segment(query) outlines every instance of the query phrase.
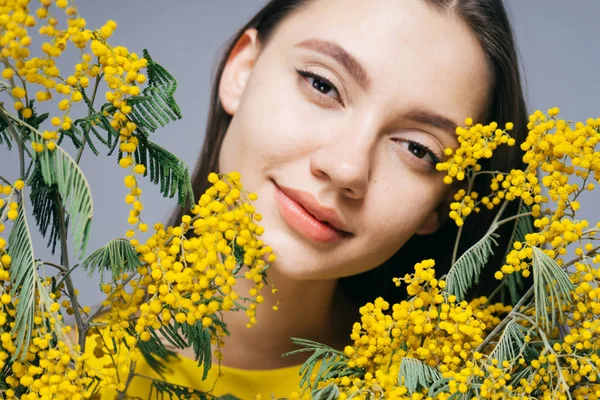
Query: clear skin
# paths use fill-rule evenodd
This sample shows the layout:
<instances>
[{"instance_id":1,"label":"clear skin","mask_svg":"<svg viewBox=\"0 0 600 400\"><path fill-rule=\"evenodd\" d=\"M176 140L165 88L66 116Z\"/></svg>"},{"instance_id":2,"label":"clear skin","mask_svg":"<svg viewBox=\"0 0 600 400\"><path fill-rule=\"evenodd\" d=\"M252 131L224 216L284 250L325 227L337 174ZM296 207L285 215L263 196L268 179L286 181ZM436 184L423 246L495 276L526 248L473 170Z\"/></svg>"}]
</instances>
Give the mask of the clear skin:
<instances>
[{"instance_id":1,"label":"clear skin","mask_svg":"<svg viewBox=\"0 0 600 400\"><path fill-rule=\"evenodd\" d=\"M312 2L282 22L265 47L259 42L254 30L247 31L231 53L219 86L220 101L232 118L220 155L219 172L240 171L245 189L257 193L256 209L263 215L264 241L276 250L279 256L268 278L280 290L275 296L265 287L265 303L258 306L258 324L249 330L245 313L230 313L225 316L232 335L225 340L223 365L246 369L270 369L302 363L303 357L281 358L281 354L293 349L289 337L300 337L320 341L341 349L347 343L352 323L357 319L336 289L338 278L371 270L390 258L412 235L434 233L443 217L435 210L451 193L434 167L437 158L443 158L443 148L458 146L453 133L410 117L412 110L417 109L440 115L461 126L465 117L483 118L489 103L490 83L483 51L475 37L457 16L441 12L418 0L377 0L376 8L372 0L329 0ZM335 209L348 226L352 235L336 243L319 243L306 238L287 224L278 211L274 195L274 183L309 192L323 205ZM326 40L338 43L363 66L369 83L364 89L340 63L318 51L296 45L310 39ZM332 84L307 76L306 72L321 75ZM237 291L246 293L250 286L240 281ZM270 309L278 300L279 312Z\"/></svg>"}]
</instances>

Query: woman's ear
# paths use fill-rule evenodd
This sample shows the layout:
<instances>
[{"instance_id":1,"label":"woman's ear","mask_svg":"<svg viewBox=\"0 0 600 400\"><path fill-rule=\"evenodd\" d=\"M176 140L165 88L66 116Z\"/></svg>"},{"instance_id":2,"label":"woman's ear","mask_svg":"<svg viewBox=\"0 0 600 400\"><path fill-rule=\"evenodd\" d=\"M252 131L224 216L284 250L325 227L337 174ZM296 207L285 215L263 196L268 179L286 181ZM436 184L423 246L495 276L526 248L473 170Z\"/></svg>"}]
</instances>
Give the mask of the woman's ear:
<instances>
[{"instance_id":1,"label":"woman's ear","mask_svg":"<svg viewBox=\"0 0 600 400\"><path fill-rule=\"evenodd\" d=\"M219 96L223 109L230 115L234 115L238 107L248 80L260 52L260 44L258 41L256 29L248 29L240 37L229 55L219 83Z\"/></svg>"}]
</instances>

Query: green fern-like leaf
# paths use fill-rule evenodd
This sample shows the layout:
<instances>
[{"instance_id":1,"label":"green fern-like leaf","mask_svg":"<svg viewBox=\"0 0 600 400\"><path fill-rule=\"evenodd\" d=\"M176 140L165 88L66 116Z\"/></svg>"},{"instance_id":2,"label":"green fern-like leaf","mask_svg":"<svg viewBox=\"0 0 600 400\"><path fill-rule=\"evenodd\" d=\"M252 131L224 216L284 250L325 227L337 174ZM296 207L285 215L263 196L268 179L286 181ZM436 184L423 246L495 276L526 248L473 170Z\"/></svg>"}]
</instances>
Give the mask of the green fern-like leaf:
<instances>
[{"instance_id":1,"label":"green fern-like leaf","mask_svg":"<svg viewBox=\"0 0 600 400\"><path fill-rule=\"evenodd\" d=\"M38 167L34 169L28 181L29 186L31 187L30 198L32 206L32 213L38 226L39 230L43 237L47 237L48 241L47 245L51 250L54 255L57 243L60 239L60 219L61 217L60 206L56 199L60 199L57 185L47 186ZM68 215L65 219L65 224L68 230Z\"/></svg>"},{"instance_id":2,"label":"green fern-like leaf","mask_svg":"<svg viewBox=\"0 0 600 400\"><path fill-rule=\"evenodd\" d=\"M156 131L160 126L164 126L170 122L182 118L178 106L174 101L172 95L166 94L163 87L147 87L143 92L144 94L140 96L133 96L127 99L127 104L132 107L132 111L128 116L138 127L138 132L142 132L147 135L150 132Z\"/></svg>"},{"instance_id":3,"label":"green fern-like leaf","mask_svg":"<svg viewBox=\"0 0 600 400\"><path fill-rule=\"evenodd\" d=\"M94 272L100 272L101 276L101 282L103 282L102 274L105 270L109 270L114 278L121 275L126 272L131 272L135 271L137 267L141 265L137 252L131 244L129 240L121 238L117 238L112 240L105 245L96 250L83 261L82 266L88 272L90 277Z\"/></svg>"},{"instance_id":4,"label":"green fern-like leaf","mask_svg":"<svg viewBox=\"0 0 600 400\"><path fill-rule=\"evenodd\" d=\"M13 138L8 127L8 123L7 119L10 115L7 111L3 109L3 116L0 120L0 144L5 144L9 150L13 149L12 148L12 142ZM36 129L48 118L49 114L45 113L40 115L38 115L35 109L33 100L30 100L27 107L33 111L31 116L27 119L23 118L22 114L19 112L19 117L26 121L28 125ZM0 81L0 87L8 88L7 83Z\"/></svg>"},{"instance_id":5,"label":"green fern-like leaf","mask_svg":"<svg viewBox=\"0 0 600 400\"><path fill-rule=\"evenodd\" d=\"M289 356L305 352L314 352L302 365L299 372L301 376L300 387L311 385L311 377L316 366L320 365L315 379L312 383L311 389L313 392L317 390L317 385L321 382L334 378L346 376L353 376L362 377L365 371L357 368L349 368L347 364L348 359L345 354L326 345L306 339L296 338L291 338L293 343L301 348L284 354L283 356Z\"/></svg>"},{"instance_id":6,"label":"green fern-like leaf","mask_svg":"<svg viewBox=\"0 0 600 400\"><path fill-rule=\"evenodd\" d=\"M142 136L140 135L137 148L134 154L136 163L143 164L146 168L145 176L149 175L151 182L160 186L160 191L163 196L171 198L177 193L178 195L178 204L184 208L187 203L192 204L194 203L193 191L187 166L173 154Z\"/></svg>"},{"instance_id":7,"label":"green fern-like leaf","mask_svg":"<svg viewBox=\"0 0 600 400\"><path fill-rule=\"evenodd\" d=\"M49 117L49 113L37 114L36 108L34 105L34 100L30 100L28 104L28 108L32 109L32 114L29 118L25 119L28 125L34 128L35 129L39 129L39 128L44 121Z\"/></svg>"},{"instance_id":8,"label":"green fern-like leaf","mask_svg":"<svg viewBox=\"0 0 600 400\"><path fill-rule=\"evenodd\" d=\"M143 57L148 61L147 72L148 70L149 86L144 91L144 96L150 95L151 100L144 102L136 102L132 107L132 113L134 114L146 112L154 117L155 121L162 126L172 120L178 119L182 118L180 109L173 96L177 88L177 82L174 77L167 72L164 68L153 60L146 49L143 49ZM145 122L152 122L148 117Z\"/></svg>"},{"instance_id":9,"label":"green fern-like leaf","mask_svg":"<svg viewBox=\"0 0 600 400\"><path fill-rule=\"evenodd\" d=\"M12 150L12 136L8 130L8 126L4 119L0 118L0 144L3 144L7 146L8 150Z\"/></svg>"},{"instance_id":10,"label":"green fern-like leaf","mask_svg":"<svg viewBox=\"0 0 600 400\"><path fill-rule=\"evenodd\" d=\"M174 346L180 349L192 348L194 352L195 358L199 366L203 366L203 372L202 379L206 379L212 366L212 357L211 338L217 335L215 326L208 327L204 327L200 321L193 325L181 324L174 322L161 327L160 332L165 338L169 342ZM226 334L228 334L225 324L215 316L213 319L213 324L219 325Z\"/></svg>"},{"instance_id":11,"label":"green fern-like leaf","mask_svg":"<svg viewBox=\"0 0 600 400\"><path fill-rule=\"evenodd\" d=\"M194 200L192 187L188 169L184 163L171 153L154 143L148 140L149 133L170 122L181 118L181 111L173 96L177 87L177 83L173 76L151 58L148 52L144 49L143 54L148 63L147 67L149 83L141 96L133 96L127 99L127 104L133 109L127 116L137 127L134 135L138 140L138 146L134 155L137 164L143 164L146 168L145 176L149 175L151 182L160 186L160 191L163 196L171 198L177 193L179 206L185 207L187 203L193 204ZM116 111L109 106L105 109L109 113ZM121 152L118 159L122 157Z\"/></svg>"},{"instance_id":12,"label":"green fern-like leaf","mask_svg":"<svg viewBox=\"0 0 600 400\"><path fill-rule=\"evenodd\" d=\"M433 382L429 387L428 394L431 398L435 398L437 396L441 393L447 392L450 390L449 387L449 382L453 379L449 378L441 378Z\"/></svg>"},{"instance_id":13,"label":"green fern-like leaf","mask_svg":"<svg viewBox=\"0 0 600 400\"><path fill-rule=\"evenodd\" d=\"M12 332L17 334L16 343L16 350L13 357L13 361L20 354L22 360L26 354L25 349L28 349L31 338L34 314L35 310L37 269L31 236L25 213L25 207L21 201L18 212L18 216L12 228L8 241L8 252L12 259L10 274L12 289L10 294L14 297L18 297L19 301L16 307L16 312L15 323Z\"/></svg>"},{"instance_id":14,"label":"green fern-like leaf","mask_svg":"<svg viewBox=\"0 0 600 400\"><path fill-rule=\"evenodd\" d=\"M501 336L498 342L492 351L490 357L498 360L499 365L502 365L502 361L511 361L518 357L524 346L526 346L525 337L529 329L517 323L515 320L511 320L505 327Z\"/></svg>"},{"instance_id":15,"label":"green fern-like leaf","mask_svg":"<svg viewBox=\"0 0 600 400\"><path fill-rule=\"evenodd\" d=\"M99 153L94 144L91 133L104 145L111 148L118 143L119 133L110 125L110 121L105 114L105 108L113 106L109 103L103 106L99 112L91 109L89 115L76 120L72 123L71 128L67 130L61 129L60 133L70 138L76 148L80 148L83 144L83 139L95 155L98 155ZM103 130L107 133L105 138L99 130Z\"/></svg>"},{"instance_id":16,"label":"green fern-like leaf","mask_svg":"<svg viewBox=\"0 0 600 400\"><path fill-rule=\"evenodd\" d=\"M90 232L93 213L93 206L91 190L85 176L73 158L58 145L52 152L47 149L40 153L34 152L34 156L38 163L35 168L40 168L44 183L48 186L56 185L65 209L69 215L72 229L72 233L76 255L80 258L85 252ZM43 142L43 136L36 130L31 132L37 142Z\"/></svg>"},{"instance_id":17,"label":"green fern-like leaf","mask_svg":"<svg viewBox=\"0 0 600 400\"><path fill-rule=\"evenodd\" d=\"M518 371L515 373L511 374L511 383L513 387L518 387L523 378L524 379L530 382L536 374L538 370L530 366L528 366Z\"/></svg>"},{"instance_id":18,"label":"green fern-like leaf","mask_svg":"<svg viewBox=\"0 0 600 400\"><path fill-rule=\"evenodd\" d=\"M479 276L482 269L491 255L493 255L493 247L498 245L496 239L499 235L492 231L487 233L476 243L464 253L458 259L450 269L446 277L446 284L445 291L456 296L458 300L462 300L469 288L473 285L478 283Z\"/></svg>"},{"instance_id":19,"label":"green fern-like leaf","mask_svg":"<svg viewBox=\"0 0 600 400\"><path fill-rule=\"evenodd\" d=\"M199 320L195 325L183 324L181 325L181 329L187 341L192 347L194 351L195 359L199 366L203 365L203 372L202 379L205 380L212 366L212 358L211 337L217 333L212 330L213 335L211 335L211 329L204 327ZM214 315L213 318L213 323L217 323L223 326L222 322L217 319Z\"/></svg>"},{"instance_id":20,"label":"green fern-like leaf","mask_svg":"<svg viewBox=\"0 0 600 400\"><path fill-rule=\"evenodd\" d=\"M148 399L166 400L164 399L182 400L242 400L230 394L228 394L221 396L216 396L192 388L154 379L151 379L152 381L151 387Z\"/></svg>"},{"instance_id":21,"label":"green fern-like leaf","mask_svg":"<svg viewBox=\"0 0 600 400\"><path fill-rule=\"evenodd\" d=\"M536 312L536 321L539 327L543 327L546 332L549 332L564 320L563 306L567 305L573 300L571 292L574 288L567 273L547 254L537 247L533 247L533 256L532 261L533 265L534 297Z\"/></svg>"},{"instance_id":22,"label":"green fern-like leaf","mask_svg":"<svg viewBox=\"0 0 600 400\"><path fill-rule=\"evenodd\" d=\"M217 400L218 398L192 388L179 385L160 380L152 379L151 387L148 399L173 399L182 400L186 399L203 400Z\"/></svg>"},{"instance_id":23,"label":"green fern-like leaf","mask_svg":"<svg viewBox=\"0 0 600 400\"><path fill-rule=\"evenodd\" d=\"M175 323L167 324L168 325L163 325L160 330L163 335L167 340L169 342L174 346L180 349L184 349L188 347L188 345L184 335L179 332L179 324Z\"/></svg>"},{"instance_id":24,"label":"green fern-like leaf","mask_svg":"<svg viewBox=\"0 0 600 400\"><path fill-rule=\"evenodd\" d=\"M313 400L334 400L338 399L340 395L340 391L336 384L330 384L322 389L314 390L311 395Z\"/></svg>"},{"instance_id":25,"label":"green fern-like leaf","mask_svg":"<svg viewBox=\"0 0 600 400\"><path fill-rule=\"evenodd\" d=\"M408 357L404 357L402 360L398 376L398 384L405 386L407 389L409 394L413 394L420 388L427 388L434 382L442 378L441 373L436 369L416 359Z\"/></svg>"},{"instance_id":26,"label":"green fern-like leaf","mask_svg":"<svg viewBox=\"0 0 600 400\"><path fill-rule=\"evenodd\" d=\"M174 358L177 356L176 352L167 349L162 342L157 334L152 328L147 328L151 336L150 340L146 341L138 341L137 345L147 363L162 379L166 379L164 375L167 372L171 371L167 364L170 358ZM128 329L129 333L133 336L136 334L134 326L130 325Z\"/></svg>"}]
</instances>

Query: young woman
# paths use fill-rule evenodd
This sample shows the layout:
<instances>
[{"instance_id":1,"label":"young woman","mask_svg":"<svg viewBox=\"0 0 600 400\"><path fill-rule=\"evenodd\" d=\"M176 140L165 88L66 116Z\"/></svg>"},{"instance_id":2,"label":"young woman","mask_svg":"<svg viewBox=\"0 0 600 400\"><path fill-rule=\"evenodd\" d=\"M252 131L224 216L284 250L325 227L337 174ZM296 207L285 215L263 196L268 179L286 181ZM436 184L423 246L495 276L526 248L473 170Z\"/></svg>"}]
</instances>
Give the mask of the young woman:
<instances>
[{"instance_id":1,"label":"young woman","mask_svg":"<svg viewBox=\"0 0 600 400\"><path fill-rule=\"evenodd\" d=\"M244 313L230 313L225 316L231 336L226 339L220 377L213 393L252 399L259 392L266 398L287 396L299 385L298 369L304 358L281 358L282 354L294 349L289 337L311 339L341 349L348 344L352 323L358 320L357 307L380 296L395 302L403 293L392 284L392 277L411 272L414 263L426 258L435 258L441 276L449 267L456 229L447 217L448 205L456 188L444 184L434 165L444 157L443 149L458 146L454 130L467 116L479 121L514 122L517 143L523 138L526 118L515 46L505 10L500 0L271 0L234 36L217 69L204 147L194 178L195 192L198 196L206 189L208 172L240 171L245 189L257 193L256 209L263 215L264 239L280 256L269 272L268 280L280 290L275 294L266 293L257 315L258 324L248 330ZM207 381L200 382L201 372L189 352L170 363L169 381L204 390L212 389L217 372L215 367ZM518 146L499 150L487 167L503 172L520 165ZM481 236L494 215L482 213L464 227L463 251ZM475 292L491 292L496 281L484 278L497 270L503 251L498 251ZM148 395L149 381L135 377L128 394L142 396ZM147 365L138 365L139 374L156 376ZM478 191L484 194L486 182L481 181ZM280 311L274 312L270 307L278 302ZM243 281L235 290L244 294Z\"/></svg>"}]
</instances>

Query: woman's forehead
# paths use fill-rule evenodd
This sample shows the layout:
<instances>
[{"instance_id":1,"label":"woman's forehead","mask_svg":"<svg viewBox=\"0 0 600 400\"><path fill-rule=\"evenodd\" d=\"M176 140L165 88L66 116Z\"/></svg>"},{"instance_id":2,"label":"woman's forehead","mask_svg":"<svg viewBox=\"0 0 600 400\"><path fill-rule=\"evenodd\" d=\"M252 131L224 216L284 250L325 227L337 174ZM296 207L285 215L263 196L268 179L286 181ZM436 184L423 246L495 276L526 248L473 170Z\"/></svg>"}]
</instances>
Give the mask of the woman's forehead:
<instances>
[{"instance_id":1,"label":"woman's forehead","mask_svg":"<svg viewBox=\"0 0 600 400\"><path fill-rule=\"evenodd\" d=\"M459 17L445 13L429 5L423 0L322 0L309 1L307 5L284 21L272 39L285 54L310 51L325 54L322 50L329 46L330 53L346 54L351 57L339 57L334 61L358 87L363 87L362 83L368 82L372 94L385 102L385 98L401 106L402 99L416 103L426 102L431 107L442 107L461 122L467 116L476 118L485 112L490 83L485 55L477 38ZM339 64L344 58L347 65Z\"/></svg>"}]
</instances>

